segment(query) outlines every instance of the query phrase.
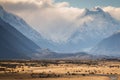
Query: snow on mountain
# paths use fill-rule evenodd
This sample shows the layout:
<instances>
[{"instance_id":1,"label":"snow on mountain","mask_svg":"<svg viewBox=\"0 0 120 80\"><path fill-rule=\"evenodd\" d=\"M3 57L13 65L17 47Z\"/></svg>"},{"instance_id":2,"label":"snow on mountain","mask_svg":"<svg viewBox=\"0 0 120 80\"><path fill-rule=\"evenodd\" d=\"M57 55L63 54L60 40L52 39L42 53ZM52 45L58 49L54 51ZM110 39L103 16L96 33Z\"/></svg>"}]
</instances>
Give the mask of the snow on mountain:
<instances>
[{"instance_id":1,"label":"snow on mountain","mask_svg":"<svg viewBox=\"0 0 120 80\"><path fill-rule=\"evenodd\" d=\"M21 18L16 15L15 15L4 10L2 6L0 6L0 18L3 19L3 20L11 25L19 31L24 35L30 39L34 42L39 46L43 48L46 48L50 46L49 42L48 42L44 39L42 38L44 37L41 37L40 33L35 30L31 27Z\"/></svg>"},{"instance_id":2,"label":"snow on mountain","mask_svg":"<svg viewBox=\"0 0 120 80\"><path fill-rule=\"evenodd\" d=\"M28 59L31 57L29 56L35 53L39 53L38 52L37 50L41 48L32 41L25 36L17 30L12 26L4 21L0 18L0 59Z\"/></svg>"},{"instance_id":3,"label":"snow on mountain","mask_svg":"<svg viewBox=\"0 0 120 80\"><path fill-rule=\"evenodd\" d=\"M79 25L79 22L78 24L79 26L77 30L72 33L72 34L67 41L68 42L62 43L57 43L51 40L44 39L40 34L40 33L35 30L27 24L24 20L17 16L13 14L9 13L2 8L2 6L0 6L0 16L1 20L5 21L6 25L10 24L11 26L19 31L24 35L28 38L34 42L32 43L28 44L29 40L28 39L25 39L25 43L24 41L21 41L20 33L18 33L18 32L14 34L14 32L6 32L6 34L10 33L12 37L14 35L15 35L14 39L18 39L18 43L20 41L23 45L27 45L26 47L20 48L23 50L19 50L19 49L22 45L21 45L14 41L15 43L19 45L18 49L17 50L19 51L16 51L12 50L11 52L15 53L15 56L17 52L20 56L22 55L20 51L28 51L30 48L32 51L36 50L36 49L32 50L33 49L32 47L31 49L33 43L37 43L33 45L39 47L40 46L41 48L33 54L29 55L34 59L38 59L51 58L67 58L69 59L74 58L78 58L82 59L82 57L85 58L93 58L93 56L85 53L75 53L77 52L84 51L84 50L92 48L92 49L91 52L92 53L96 55L100 55L98 54L109 56L115 56L119 55L120 56L119 50L120 44L120 35L119 31L117 30L120 30L120 22L111 17L108 13L102 10L101 8L97 7L93 8L92 10L86 9L84 9L83 13L77 17L76 16L76 21L82 21L83 21L82 25ZM14 42L10 42L11 46L14 47L16 46L12 43ZM0 47L2 48L6 48L1 45ZM88 21L84 21L84 19L88 19ZM0 40L2 45L3 41L1 40ZM62 53L68 53L66 54L60 54ZM31 47L28 47L28 45L31 46ZM114 32L118 31L117 33ZM114 35L111 34L115 33ZM58 53L55 52L57 51ZM10 29L9 27L8 29ZM26 41L28 40L28 42ZM95 47L93 48L91 47ZM10 51L9 49L8 51ZM15 57L14 55L13 57ZM96 45L97 44L99 45ZM25 49L26 48L28 49ZM24 52L23 53L24 55ZM73 54L74 53L76 54Z\"/></svg>"},{"instance_id":4,"label":"snow on mountain","mask_svg":"<svg viewBox=\"0 0 120 80\"><path fill-rule=\"evenodd\" d=\"M27 24L24 20L19 17L7 12L1 6L0 8L0 17L6 22L10 24L34 42L42 48L45 49L47 48L53 51L58 52L66 53L77 52L85 51L91 48L101 41L101 40L110 36L115 32L119 30L120 30L120 22L119 22L110 16L109 13L108 13L104 11L99 7L96 7L90 10L89 9L85 9L84 8L83 13L76 17L76 23L78 27L72 32L70 36L67 40L66 42L58 43L57 43L52 40L50 40L43 38L44 37L40 35L40 33L35 30ZM80 23L79 25L79 22L83 22L82 24ZM69 27L68 30L69 32Z\"/></svg>"},{"instance_id":5,"label":"snow on mountain","mask_svg":"<svg viewBox=\"0 0 120 80\"><path fill-rule=\"evenodd\" d=\"M104 39L91 50L91 54L98 55L104 55L111 56L120 57L120 32L116 32L118 33L115 33L111 36L107 38Z\"/></svg>"},{"instance_id":6,"label":"snow on mountain","mask_svg":"<svg viewBox=\"0 0 120 80\"><path fill-rule=\"evenodd\" d=\"M110 16L112 15L108 15L110 14L104 11L99 7L96 7L90 10L88 9L84 9L82 14L77 17L75 21L82 22L84 23L79 25L79 22L78 24L79 26L77 30L73 32L69 39L64 43L62 43L58 44L60 43L50 42L56 46L54 49L50 48L50 49L60 51L67 52L65 53L70 52L76 52L85 51L91 48L97 44L98 43L105 38L109 37L110 36L115 32L119 30L120 30L120 22L116 20L112 17ZM88 19L88 21L84 21L83 20L85 19Z\"/></svg>"},{"instance_id":7,"label":"snow on mountain","mask_svg":"<svg viewBox=\"0 0 120 80\"><path fill-rule=\"evenodd\" d=\"M89 17L93 20L86 22L85 21L82 25L71 37L70 40L71 43L75 42L77 46L78 44L78 42L80 46L81 44L84 48L88 48L91 47L95 45L100 41L105 38L109 37L111 35L115 32L119 30L120 30L120 22L119 22L113 18L107 13L102 10L101 8L97 7L96 7L91 10L85 9L83 13L83 15L79 16L78 19Z\"/></svg>"}]
</instances>

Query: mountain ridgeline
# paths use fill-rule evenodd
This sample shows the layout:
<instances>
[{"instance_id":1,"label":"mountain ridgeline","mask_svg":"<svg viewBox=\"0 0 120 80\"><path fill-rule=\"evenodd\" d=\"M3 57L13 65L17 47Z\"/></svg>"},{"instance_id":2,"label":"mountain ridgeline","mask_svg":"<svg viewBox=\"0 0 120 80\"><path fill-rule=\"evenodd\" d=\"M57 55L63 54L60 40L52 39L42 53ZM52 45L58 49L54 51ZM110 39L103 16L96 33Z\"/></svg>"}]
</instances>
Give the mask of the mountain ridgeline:
<instances>
[{"instance_id":1,"label":"mountain ridgeline","mask_svg":"<svg viewBox=\"0 0 120 80\"><path fill-rule=\"evenodd\" d=\"M109 37L104 39L94 47L91 51L92 54L99 55L103 55L116 57L120 57L120 32L116 32L116 33Z\"/></svg>"},{"instance_id":2,"label":"mountain ridgeline","mask_svg":"<svg viewBox=\"0 0 120 80\"><path fill-rule=\"evenodd\" d=\"M8 23L20 32L35 43L40 47L46 48L50 47L51 44L42 37L40 33L35 30L24 21L23 19L16 15L8 12L1 6L0 7L0 18L3 20L7 23Z\"/></svg>"},{"instance_id":3,"label":"mountain ridgeline","mask_svg":"<svg viewBox=\"0 0 120 80\"><path fill-rule=\"evenodd\" d=\"M85 53L73 54L62 54L53 52L48 49L41 49L39 43L41 43L42 48L44 48L43 44L45 45L46 43L49 47L49 43L45 41L43 40L45 39L42 39L40 34L28 25L23 19L19 18L19 17L7 12L1 7L0 8L0 59L58 59L65 58L63 59L67 58L70 59L68 58L73 58L77 57L81 55L82 56L86 56L86 55L88 56L89 55ZM37 44L39 45L35 44L40 40L41 41Z\"/></svg>"},{"instance_id":4,"label":"mountain ridgeline","mask_svg":"<svg viewBox=\"0 0 120 80\"><path fill-rule=\"evenodd\" d=\"M106 59L108 55L109 56L120 57L120 32L116 32L119 30L120 30L120 22L111 17L111 15L100 8L99 7L95 8L92 10L85 9L82 14L83 15L78 16L77 19L86 18L86 17L90 17L94 20L85 23L77 30L71 35L68 41L69 42L59 44L51 40L46 39L41 36L41 34L31 27L21 18L15 15L4 10L2 6L0 6L0 59L96 59L105 57ZM89 49L87 48L92 48L91 50L86 53L87 52L83 52L83 50ZM100 23L103 25L95 25L98 24Z\"/></svg>"},{"instance_id":5,"label":"mountain ridgeline","mask_svg":"<svg viewBox=\"0 0 120 80\"><path fill-rule=\"evenodd\" d=\"M4 21L0 18L0 59L22 59L31 58L28 56L34 53L37 53L37 49L40 49L40 47L36 45L33 41L30 40L18 31L12 26Z\"/></svg>"},{"instance_id":6,"label":"mountain ridgeline","mask_svg":"<svg viewBox=\"0 0 120 80\"><path fill-rule=\"evenodd\" d=\"M65 42L63 42L57 43L52 40L49 40L44 37L43 36L43 35L38 32L30 26L21 18L13 14L8 12L1 7L0 10L0 16L3 20L11 25L19 31L24 35L35 43L40 47L45 49L46 48L47 48L53 51L58 52L65 53L78 52L86 50L89 48L91 48L97 44L99 42L105 38L109 37L111 35L115 32L119 30L120 28L120 22L119 22L113 18L112 18L110 14L102 10L101 8L97 7L96 7L93 9L92 10L86 9L83 10L82 15L80 15L77 17L75 18L78 20L85 19L89 17L93 20L87 21L89 22L84 22L79 28L70 35L69 39Z\"/></svg>"}]
</instances>

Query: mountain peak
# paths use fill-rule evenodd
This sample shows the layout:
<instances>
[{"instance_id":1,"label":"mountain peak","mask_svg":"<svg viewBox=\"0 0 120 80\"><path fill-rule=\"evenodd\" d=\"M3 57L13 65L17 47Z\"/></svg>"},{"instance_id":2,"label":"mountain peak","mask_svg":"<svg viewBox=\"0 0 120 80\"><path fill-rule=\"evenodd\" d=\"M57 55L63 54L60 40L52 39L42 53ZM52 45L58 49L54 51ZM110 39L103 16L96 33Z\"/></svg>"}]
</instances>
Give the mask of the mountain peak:
<instances>
[{"instance_id":1,"label":"mountain peak","mask_svg":"<svg viewBox=\"0 0 120 80\"><path fill-rule=\"evenodd\" d=\"M89 9L85 8L83 11L83 14L84 16L89 15L100 14L104 14L104 12L102 8L98 7L94 7L93 9Z\"/></svg>"},{"instance_id":2,"label":"mountain peak","mask_svg":"<svg viewBox=\"0 0 120 80\"><path fill-rule=\"evenodd\" d=\"M93 10L96 11L100 12L104 12L102 8L98 7L94 7Z\"/></svg>"},{"instance_id":3,"label":"mountain peak","mask_svg":"<svg viewBox=\"0 0 120 80\"><path fill-rule=\"evenodd\" d=\"M84 12L88 12L89 10L90 9L86 8L85 7Z\"/></svg>"},{"instance_id":4,"label":"mountain peak","mask_svg":"<svg viewBox=\"0 0 120 80\"><path fill-rule=\"evenodd\" d=\"M86 8L83 10L83 14L84 16L88 14L89 14L89 10L90 9Z\"/></svg>"}]
</instances>

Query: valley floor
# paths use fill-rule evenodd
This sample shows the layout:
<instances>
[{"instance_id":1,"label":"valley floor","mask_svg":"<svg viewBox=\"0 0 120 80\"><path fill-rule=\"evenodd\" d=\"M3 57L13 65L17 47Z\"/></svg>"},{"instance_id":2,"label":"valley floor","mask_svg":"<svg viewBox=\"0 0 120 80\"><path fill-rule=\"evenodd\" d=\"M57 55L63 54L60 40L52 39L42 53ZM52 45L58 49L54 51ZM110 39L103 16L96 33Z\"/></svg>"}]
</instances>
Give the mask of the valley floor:
<instances>
[{"instance_id":1,"label":"valley floor","mask_svg":"<svg viewBox=\"0 0 120 80\"><path fill-rule=\"evenodd\" d=\"M0 80L120 80L120 61L118 60L113 61L111 60L98 60L100 61L94 60L95 61L89 60L82 61L80 60L50 60L32 61L21 61L16 60L12 61L0 61Z\"/></svg>"}]
</instances>

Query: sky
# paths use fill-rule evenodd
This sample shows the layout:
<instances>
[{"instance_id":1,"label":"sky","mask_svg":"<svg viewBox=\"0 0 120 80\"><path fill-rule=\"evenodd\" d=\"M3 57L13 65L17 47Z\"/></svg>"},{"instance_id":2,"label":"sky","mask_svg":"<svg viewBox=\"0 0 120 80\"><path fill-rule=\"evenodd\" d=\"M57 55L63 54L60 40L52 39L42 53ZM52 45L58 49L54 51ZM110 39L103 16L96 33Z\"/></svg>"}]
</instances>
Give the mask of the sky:
<instances>
[{"instance_id":1,"label":"sky","mask_svg":"<svg viewBox=\"0 0 120 80\"><path fill-rule=\"evenodd\" d=\"M97 6L101 7L104 11L109 13L111 16L117 20L120 20L120 4L119 6L120 0L0 0L0 5L2 5L7 11L19 16L20 17L24 19L28 24L39 32L40 32L42 36L57 43L66 42L67 42L72 35L84 24L82 23L88 22L93 20L94 19L89 16L84 18L77 19L77 17L83 15L85 8L92 9ZM97 27L97 24L96 25Z\"/></svg>"},{"instance_id":2,"label":"sky","mask_svg":"<svg viewBox=\"0 0 120 80\"><path fill-rule=\"evenodd\" d=\"M97 6L109 6L120 7L120 0L55 0L55 2L61 2L66 1L64 2L69 2L71 6L75 7L84 8L91 8Z\"/></svg>"}]
</instances>

